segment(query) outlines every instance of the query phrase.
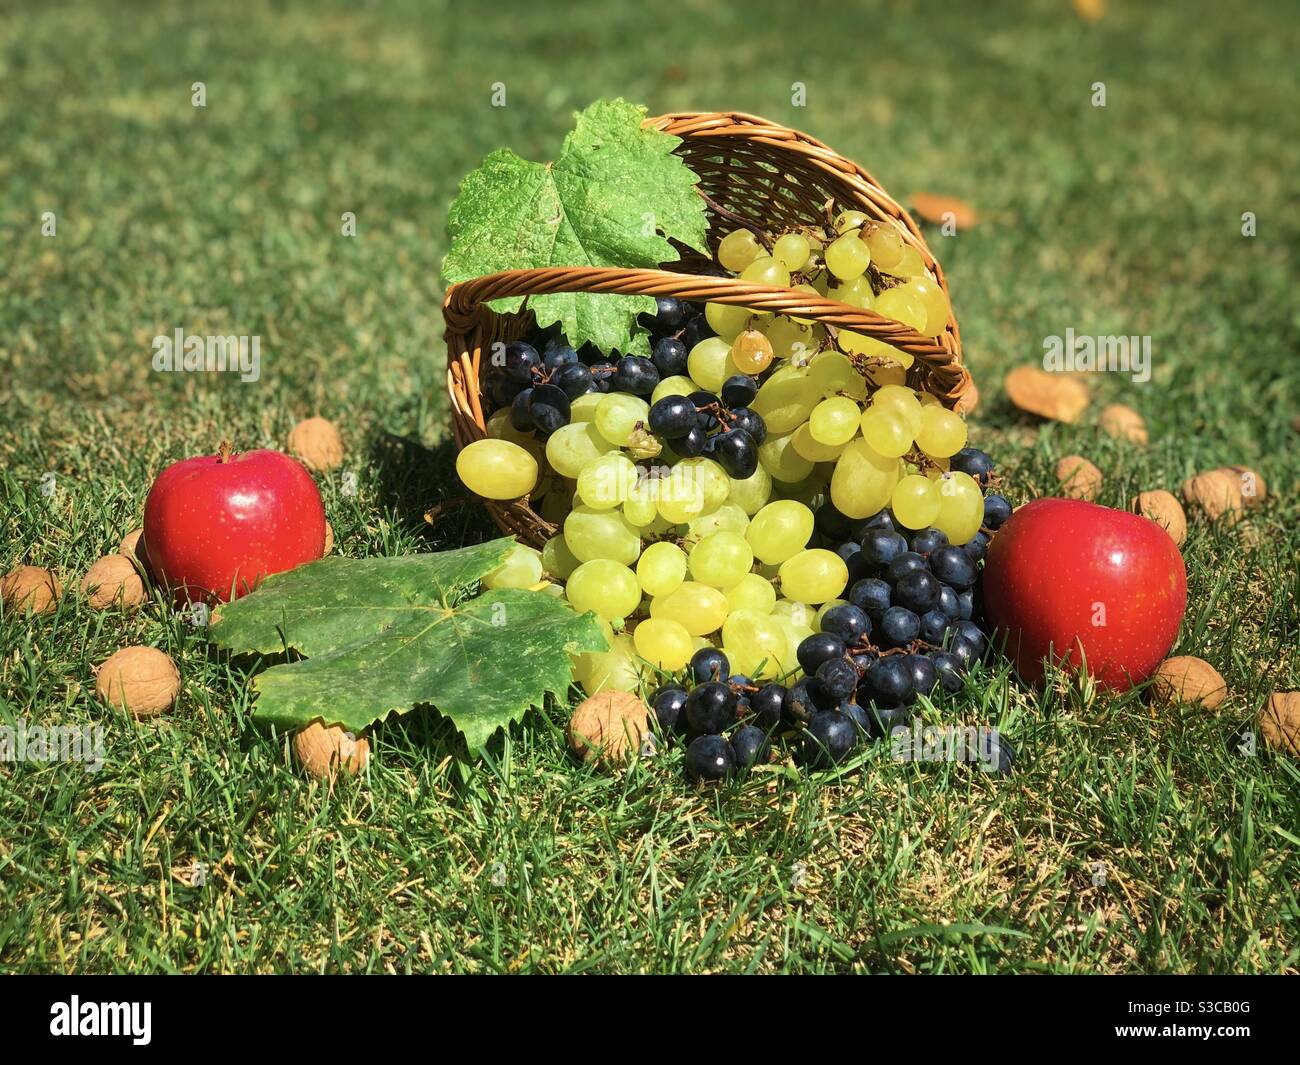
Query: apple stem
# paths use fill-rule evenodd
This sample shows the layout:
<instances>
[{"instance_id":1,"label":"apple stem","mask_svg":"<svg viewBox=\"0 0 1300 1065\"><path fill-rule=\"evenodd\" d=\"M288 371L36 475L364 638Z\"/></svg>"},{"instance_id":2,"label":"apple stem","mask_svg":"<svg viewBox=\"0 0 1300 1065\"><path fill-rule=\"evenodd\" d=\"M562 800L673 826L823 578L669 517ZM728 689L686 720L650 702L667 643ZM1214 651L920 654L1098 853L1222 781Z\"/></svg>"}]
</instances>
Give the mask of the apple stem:
<instances>
[{"instance_id":1,"label":"apple stem","mask_svg":"<svg viewBox=\"0 0 1300 1065\"><path fill-rule=\"evenodd\" d=\"M231 443L227 440L223 440L220 445L219 450L219 456L218 461L223 464L229 462L233 455L233 449Z\"/></svg>"}]
</instances>

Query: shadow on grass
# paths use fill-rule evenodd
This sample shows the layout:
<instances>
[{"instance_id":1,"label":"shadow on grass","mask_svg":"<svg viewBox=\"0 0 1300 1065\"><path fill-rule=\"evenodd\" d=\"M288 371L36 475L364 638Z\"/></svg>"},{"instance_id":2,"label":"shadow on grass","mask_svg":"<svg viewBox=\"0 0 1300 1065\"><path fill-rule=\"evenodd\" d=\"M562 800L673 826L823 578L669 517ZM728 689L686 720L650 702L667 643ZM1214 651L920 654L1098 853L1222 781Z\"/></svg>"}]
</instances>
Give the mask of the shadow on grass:
<instances>
[{"instance_id":1,"label":"shadow on grass","mask_svg":"<svg viewBox=\"0 0 1300 1065\"><path fill-rule=\"evenodd\" d=\"M453 438L446 438L431 448L410 437L383 432L372 445L372 459L379 472L379 499L382 506L388 509L406 526L427 542L431 550L446 550L486 541L500 534L483 508L468 494L456 475L455 460L458 449Z\"/></svg>"}]
</instances>

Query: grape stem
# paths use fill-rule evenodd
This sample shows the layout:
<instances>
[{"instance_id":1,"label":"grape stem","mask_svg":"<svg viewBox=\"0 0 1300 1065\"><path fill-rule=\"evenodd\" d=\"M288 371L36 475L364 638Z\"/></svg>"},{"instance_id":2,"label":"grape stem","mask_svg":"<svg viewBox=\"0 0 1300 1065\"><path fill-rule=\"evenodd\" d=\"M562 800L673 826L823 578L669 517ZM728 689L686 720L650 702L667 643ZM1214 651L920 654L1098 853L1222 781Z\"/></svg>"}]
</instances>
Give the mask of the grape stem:
<instances>
[{"instance_id":1,"label":"grape stem","mask_svg":"<svg viewBox=\"0 0 1300 1065\"><path fill-rule=\"evenodd\" d=\"M752 232L768 253L772 250L773 243L770 237L762 227L723 207L710 197L697 186L696 192L710 209L719 216L740 226Z\"/></svg>"}]
</instances>

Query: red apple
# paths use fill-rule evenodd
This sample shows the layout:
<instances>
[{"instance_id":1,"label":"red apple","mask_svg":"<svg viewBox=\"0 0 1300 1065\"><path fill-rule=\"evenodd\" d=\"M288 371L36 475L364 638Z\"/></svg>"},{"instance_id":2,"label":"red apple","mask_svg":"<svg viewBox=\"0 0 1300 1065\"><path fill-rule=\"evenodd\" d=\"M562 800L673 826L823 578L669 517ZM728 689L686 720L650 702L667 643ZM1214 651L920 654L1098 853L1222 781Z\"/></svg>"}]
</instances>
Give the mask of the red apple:
<instances>
[{"instance_id":1,"label":"red apple","mask_svg":"<svg viewBox=\"0 0 1300 1065\"><path fill-rule=\"evenodd\" d=\"M172 589L178 604L192 598L228 601L253 589L263 577L323 557L326 519L320 494L310 474L298 461L272 449L233 454L224 443L220 454L200 456L176 462L163 470L152 486L144 509L144 538L151 568L159 580Z\"/></svg>"},{"instance_id":2,"label":"red apple","mask_svg":"<svg viewBox=\"0 0 1300 1065\"><path fill-rule=\"evenodd\" d=\"M1122 691L1145 680L1166 656L1177 635L1187 602L1186 569L1177 547L1163 528L1144 517L1078 500L1048 498L1034 501L1017 510L996 534L989 547L983 578L984 611L1023 678L1037 683L1043 679L1046 657L1078 670L1083 664L1103 689Z\"/></svg>"}]
</instances>

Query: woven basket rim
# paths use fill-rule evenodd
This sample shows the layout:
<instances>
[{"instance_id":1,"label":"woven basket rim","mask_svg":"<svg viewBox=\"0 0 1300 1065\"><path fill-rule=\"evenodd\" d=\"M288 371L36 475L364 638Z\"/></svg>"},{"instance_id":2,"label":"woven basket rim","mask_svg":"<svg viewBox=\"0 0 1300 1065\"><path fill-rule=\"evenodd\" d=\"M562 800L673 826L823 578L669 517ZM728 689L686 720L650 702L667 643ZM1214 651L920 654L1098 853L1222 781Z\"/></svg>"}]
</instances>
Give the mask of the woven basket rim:
<instances>
[{"instance_id":1,"label":"woven basket rim","mask_svg":"<svg viewBox=\"0 0 1300 1065\"><path fill-rule=\"evenodd\" d=\"M453 284L445 292L443 306L448 363L447 382L458 448L486 435L486 417L480 398L479 362L484 348L503 320L487 304L501 298L579 291L680 298L758 307L780 314L791 314L876 338L912 355L923 387L949 406L956 406L972 387L971 376L962 362L959 331L952 310L943 335L927 338L901 323L866 310L798 290L753 284L735 277L719 277L657 269L628 269L613 267L546 267L503 271ZM900 228L905 239L919 251L926 267L947 297L946 278L913 219L866 170L804 133L743 112L674 112L647 119L644 123L683 139L741 137L770 147L775 151L794 151L834 179L851 186L857 207ZM539 548L557 529L532 511L526 499L512 503L484 502L500 528Z\"/></svg>"}]
</instances>

